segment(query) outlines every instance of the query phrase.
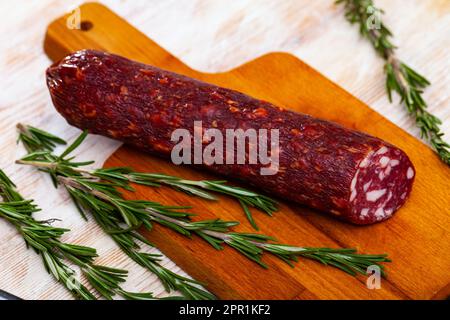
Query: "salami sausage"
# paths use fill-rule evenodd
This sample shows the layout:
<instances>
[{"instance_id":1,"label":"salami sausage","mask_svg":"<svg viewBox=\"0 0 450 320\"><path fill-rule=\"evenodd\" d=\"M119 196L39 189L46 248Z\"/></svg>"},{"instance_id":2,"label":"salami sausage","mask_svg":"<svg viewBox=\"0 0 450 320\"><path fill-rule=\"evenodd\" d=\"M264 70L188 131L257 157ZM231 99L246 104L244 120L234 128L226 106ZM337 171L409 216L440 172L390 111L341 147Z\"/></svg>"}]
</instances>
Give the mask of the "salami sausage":
<instances>
[{"instance_id":1,"label":"salami sausage","mask_svg":"<svg viewBox=\"0 0 450 320\"><path fill-rule=\"evenodd\" d=\"M275 175L261 175L259 169L262 164L229 164L205 163L201 165L214 172L249 183L269 193L331 214L344 220L357 224L370 224L387 219L404 204L410 193L416 171L407 155L400 149L382 140L357 131L347 129L337 124L289 111L230 89L220 87L104 52L83 49L70 55L47 69L47 82L54 105L69 123L79 128L120 140L141 150L168 158L177 142L170 139L173 131L178 128L185 128L194 135L194 121L202 121L203 128L214 128L225 134L226 129L277 129L279 133L278 147L271 151L278 154L279 169Z\"/></svg>"}]
</instances>

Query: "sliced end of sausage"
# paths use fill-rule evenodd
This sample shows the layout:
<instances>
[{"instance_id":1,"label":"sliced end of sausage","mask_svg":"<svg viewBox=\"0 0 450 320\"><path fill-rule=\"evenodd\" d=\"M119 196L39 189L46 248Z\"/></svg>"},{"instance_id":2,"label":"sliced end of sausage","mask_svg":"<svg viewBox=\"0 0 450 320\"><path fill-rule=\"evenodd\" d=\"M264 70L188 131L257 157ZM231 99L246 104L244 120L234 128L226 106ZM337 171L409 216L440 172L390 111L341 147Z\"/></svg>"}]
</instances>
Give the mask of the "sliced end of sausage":
<instances>
[{"instance_id":1,"label":"sliced end of sausage","mask_svg":"<svg viewBox=\"0 0 450 320\"><path fill-rule=\"evenodd\" d=\"M410 193L415 175L415 170L411 162L404 152L396 148L383 145L380 149L370 151L364 159L359 163L350 187L350 196L349 203L351 207L350 217L351 221L357 224L367 224L382 221L390 217L404 204Z\"/></svg>"}]
</instances>

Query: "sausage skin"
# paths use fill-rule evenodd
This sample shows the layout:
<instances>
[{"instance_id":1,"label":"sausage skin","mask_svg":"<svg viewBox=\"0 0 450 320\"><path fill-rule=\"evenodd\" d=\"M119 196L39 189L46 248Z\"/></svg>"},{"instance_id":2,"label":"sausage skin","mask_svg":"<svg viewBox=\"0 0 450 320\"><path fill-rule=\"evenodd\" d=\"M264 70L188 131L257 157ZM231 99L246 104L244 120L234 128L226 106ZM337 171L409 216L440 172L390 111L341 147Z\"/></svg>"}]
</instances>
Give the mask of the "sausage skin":
<instances>
[{"instance_id":1,"label":"sausage skin","mask_svg":"<svg viewBox=\"0 0 450 320\"><path fill-rule=\"evenodd\" d=\"M364 133L348 129L334 123L284 109L235 91L220 87L104 52L83 49L68 56L48 68L46 75L48 86L54 106L70 124L93 133L103 135L120 140L141 150L171 159L171 149L178 143L170 140L173 131L178 128L186 128L194 136L194 121L202 121L202 128L214 128L225 134L226 129L277 129L279 133L279 147L271 152L279 152L279 171L273 175L261 175L259 164L201 164L208 169L222 175L244 181L266 192L331 214L336 217L355 224L370 224L387 219L404 204L410 193L415 175L415 169L407 155L400 149L382 140Z\"/></svg>"}]
</instances>

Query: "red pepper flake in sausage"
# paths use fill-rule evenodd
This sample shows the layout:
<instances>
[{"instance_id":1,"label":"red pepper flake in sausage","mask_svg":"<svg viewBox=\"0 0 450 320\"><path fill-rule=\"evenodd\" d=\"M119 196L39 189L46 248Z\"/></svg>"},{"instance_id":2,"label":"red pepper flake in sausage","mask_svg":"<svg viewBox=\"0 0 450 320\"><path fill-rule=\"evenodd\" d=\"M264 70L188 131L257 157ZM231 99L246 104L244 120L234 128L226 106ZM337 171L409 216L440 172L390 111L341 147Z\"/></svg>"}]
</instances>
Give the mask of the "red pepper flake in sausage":
<instances>
[{"instance_id":1,"label":"red pepper flake in sausage","mask_svg":"<svg viewBox=\"0 0 450 320\"><path fill-rule=\"evenodd\" d=\"M290 132L294 135L300 135L301 133L301 131L295 128L291 129Z\"/></svg>"},{"instance_id":2,"label":"red pepper flake in sausage","mask_svg":"<svg viewBox=\"0 0 450 320\"><path fill-rule=\"evenodd\" d=\"M81 111L84 116L88 118L92 118L95 117L97 112L95 106L91 104L81 104L80 107Z\"/></svg>"},{"instance_id":3,"label":"red pepper flake in sausage","mask_svg":"<svg viewBox=\"0 0 450 320\"><path fill-rule=\"evenodd\" d=\"M120 94L123 95L127 95L128 93L128 88L125 86L121 86L120 89Z\"/></svg>"},{"instance_id":4,"label":"red pepper flake in sausage","mask_svg":"<svg viewBox=\"0 0 450 320\"><path fill-rule=\"evenodd\" d=\"M162 78L157 81L161 84L168 84L169 82L169 80L165 77Z\"/></svg>"},{"instance_id":5,"label":"red pepper flake in sausage","mask_svg":"<svg viewBox=\"0 0 450 320\"><path fill-rule=\"evenodd\" d=\"M266 109L262 108L258 108L254 110L253 109L253 114L258 117L266 117L268 113Z\"/></svg>"}]
</instances>

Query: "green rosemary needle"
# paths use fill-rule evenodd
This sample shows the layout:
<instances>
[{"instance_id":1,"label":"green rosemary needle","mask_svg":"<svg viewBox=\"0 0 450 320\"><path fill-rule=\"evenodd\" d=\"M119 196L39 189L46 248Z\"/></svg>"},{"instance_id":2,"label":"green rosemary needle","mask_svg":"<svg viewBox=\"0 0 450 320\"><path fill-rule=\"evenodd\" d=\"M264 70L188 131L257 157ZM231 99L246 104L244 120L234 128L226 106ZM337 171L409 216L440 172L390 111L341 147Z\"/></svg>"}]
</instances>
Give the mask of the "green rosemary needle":
<instances>
[{"instance_id":1,"label":"green rosemary needle","mask_svg":"<svg viewBox=\"0 0 450 320\"><path fill-rule=\"evenodd\" d=\"M372 45L379 55L386 61L384 70L386 74L386 87L389 99L392 103L392 92L395 91L400 97L402 102L406 105L408 113L414 118L416 123L420 130L422 138L428 140L444 163L450 166L450 145L443 140L444 133L440 130L441 120L434 115L427 111L427 105L422 96L423 90L430 84L428 80L403 62L399 60L395 53L395 48L390 39L393 36L391 32L382 21L375 21L373 25L369 23L372 17L371 15L377 12L381 14L382 10L375 8L372 0L337 0L336 4L343 4L345 9L345 16L348 21L353 24L358 24L361 35L369 40Z\"/></svg>"},{"instance_id":2,"label":"green rosemary needle","mask_svg":"<svg viewBox=\"0 0 450 320\"><path fill-rule=\"evenodd\" d=\"M48 172L55 176L56 183L65 186L82 213L91 212L103 228L112 235L124 235L141 226L151 231L153 223L157 223L189 237L193 234L198 235L216 249L220 250L224 244L233 248L262 267L268 267L261 259L264 253L270 253L292 266L292 262L301 257L314 260L340 269L352 275L359 273L365 274L367 266L378 265L384 275L382 262L390 262L386 255L373 255L357 254L355 249L341 249L298 247L277 243L269 236L258 234L232 232L230 228L239 224L235 221L223 221L219 219L198 221L191 221L192 214L184 211L190 207L180 206L165 206L156 202L141 200L125 200L116 187L129 188L130 178L122 179L121 173L112 179L108 176L99 177L94 175L89 171L81 172L72 158L65 159L69 152L63 152L62 156L58 156L59 164L53 161L56 157L47 152L30 153L18 163L36 165L48 159L47 166L37 165L40 169ZM75 145L79 145L83 139L75 139ZM133 248L134 241L130 241L127 248ZM144 241L137 233L132 235ZM122 241L126 243L131 240L127 238ZM122 227L121 223L125 223L127 227ZM86 136L85 132L80 137ZM121 245L121 241L115 240Z\"/></svg>"},{"instance_id":3,"label":"green rosemary needle","mask_svg":"<svg viewBox=\"0 0 450 320\"><path fill-rule=\"evenodd\" d=\"M13 224L23 237L28 247L32 247L43 258L43 262L47 270L54 278L65 286L76 298L88 300L97 299L78 279L74 270L66 265L65 260L79 267L83 275L85 275L92 287L104 298L110 299L117 294L127 299L154 299L151 293L134 293L123 290L119 285L126 280L127 271L93 264L93 260L98 256L96 250L89 247L66 243L59 239L70 230L51 226L52 220L38 221L33 218L32 214L40 210L32 200L26 200L16 191L13 182L0 169L0 196L3 200L0 204L0 217Z\"/></svg>"}]
</instances>

